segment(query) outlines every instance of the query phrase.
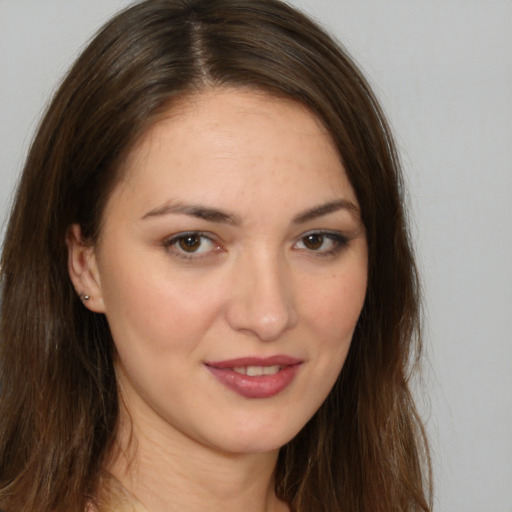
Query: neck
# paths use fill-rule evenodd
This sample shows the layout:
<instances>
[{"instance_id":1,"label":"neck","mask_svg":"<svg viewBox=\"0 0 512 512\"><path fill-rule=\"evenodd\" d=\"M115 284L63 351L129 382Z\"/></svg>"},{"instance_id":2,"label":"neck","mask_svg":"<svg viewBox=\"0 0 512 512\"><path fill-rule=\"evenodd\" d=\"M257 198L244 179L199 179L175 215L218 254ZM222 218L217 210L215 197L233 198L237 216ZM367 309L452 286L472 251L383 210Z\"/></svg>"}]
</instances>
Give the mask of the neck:
<instances>
[{"instance_id":1,"label":"neck","mask_svg":"<svg viewBox=\"0 0 512 512\"><path fill-rule=\"evenodd\" d=\"M131 506L128 510L155 512L202 512L206 510L212 512L284 512L290 509L276 497L274 490L274 472L277 460L278 451L254 454L227 453L199 443L176 430L153 424L122 412L115 450L105 468L123 487Z\"/></svg>"}]
</instances>

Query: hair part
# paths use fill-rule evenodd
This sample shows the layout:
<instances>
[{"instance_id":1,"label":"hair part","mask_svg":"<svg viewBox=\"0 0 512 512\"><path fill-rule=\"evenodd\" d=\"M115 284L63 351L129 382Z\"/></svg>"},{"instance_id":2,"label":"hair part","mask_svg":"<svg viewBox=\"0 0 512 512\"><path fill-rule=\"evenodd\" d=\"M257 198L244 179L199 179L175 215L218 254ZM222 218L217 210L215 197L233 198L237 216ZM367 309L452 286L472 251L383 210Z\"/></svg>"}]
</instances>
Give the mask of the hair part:
<instances>
[{"instance_id":1,"label":"hair part","mask_svg":"<svg viewBox=\"0 0 512 512\"><path fill-rule=\"evenodd\" d=\"M86 502L99 494L101 469L115 441L119 404L114 368L114 346L105 317L84 309L68 278L66 236L70 224L78 223L92 245L101 231L102 212L113 188L122 175L124 160L151 125L190 95L199 94L205 89L224 87L247 88L303 104L324 124L335 144L358 199L369 247L368 292L345 365L327 400L298 436L281 450L276 471L276 494L298 512L355 510L362 511L429 511L431 498L428 452L425 435L409 390L409 379L421 351L418 280L408 232L399 162L390 131L371 89L346 52L310 19L278 0L145 0L125 10L105 25L72 67L49 106L29 152L10 217L2 254L0 340L0 508L6 512L85 510Z\"/></svg>"}]
</instances>

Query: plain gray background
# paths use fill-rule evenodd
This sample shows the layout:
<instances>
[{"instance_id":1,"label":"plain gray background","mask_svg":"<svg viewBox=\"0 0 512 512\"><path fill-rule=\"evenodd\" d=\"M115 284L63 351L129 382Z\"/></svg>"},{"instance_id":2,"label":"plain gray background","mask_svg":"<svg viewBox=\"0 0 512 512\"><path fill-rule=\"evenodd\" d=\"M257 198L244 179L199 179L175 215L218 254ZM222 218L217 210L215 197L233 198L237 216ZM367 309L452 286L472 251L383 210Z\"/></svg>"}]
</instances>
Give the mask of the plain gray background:
<instances>
[{"instance_id":1,"label":"plain gray background","mask_svg":"<svg viewBox=\"0 0 512 512\"><path fill-rule=\"evenodd\" d=\"M351 52L374 86L395 131L409 185L413 227L425 293L427 327L425 333L429 361L425 370L426 393L421 395L420 404L432 444L438 512L512 512L512 339L510 326L512 315L512 158L512 0L296 0L291 3L301 7L324 24ZM0 214L5 218L12 191L40 113L63 73L95 30L114 12L130 3L125 0L0 0Z\"/></svg>"}]
</instances>

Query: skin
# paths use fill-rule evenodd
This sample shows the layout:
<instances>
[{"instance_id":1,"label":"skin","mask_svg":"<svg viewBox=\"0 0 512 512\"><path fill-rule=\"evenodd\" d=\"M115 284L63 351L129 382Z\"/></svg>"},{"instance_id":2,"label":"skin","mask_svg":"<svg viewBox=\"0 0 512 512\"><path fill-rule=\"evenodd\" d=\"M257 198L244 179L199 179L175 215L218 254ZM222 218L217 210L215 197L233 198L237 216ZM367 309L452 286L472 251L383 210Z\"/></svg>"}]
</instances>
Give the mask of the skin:
<instances>
[{"instance_id":1,"label":"skin","mask_svg":"<svg viewBox=\"0 0 512 512\"><path fill-rule=\"evenodd\" d=\"M216 89L191 97L153 126L130 154L124 175L107 202L100 239L93 248L82 240L79 226L72 226L68 236L70 274L78 293L91 295L85 306L107 316L117 351L116 368L122 405L118 447L106 467L149 511L276 511L289 509L274 496L273 473L279 448L295 436L324 401L343 366L366 293L367 275L367 245L355 195L329 135L309 111L295 103L248 90ZM264 357L283 354L301 360L295 379L277 395L266 398L246 398L226 387L205 366L205 362L251 356Z\"/></svg>"}]
</instances>

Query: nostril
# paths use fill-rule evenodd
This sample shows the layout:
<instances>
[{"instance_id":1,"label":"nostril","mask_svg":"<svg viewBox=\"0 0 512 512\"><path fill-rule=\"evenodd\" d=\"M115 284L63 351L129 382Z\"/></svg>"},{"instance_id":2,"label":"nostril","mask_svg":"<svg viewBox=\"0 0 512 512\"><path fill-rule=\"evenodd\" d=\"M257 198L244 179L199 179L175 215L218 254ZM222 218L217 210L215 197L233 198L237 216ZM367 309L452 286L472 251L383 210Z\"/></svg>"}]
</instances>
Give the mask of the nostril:
<instances>
[{"instance_id":1,"label":"nostril","mask_svg":"<svg viewBox=\"0 0 512 512\"><path fill-rule=\"evenodd\" d=\"M234 299L228 308L227 313L227 321L234 330L242 331L253 335L264 341L272 341L280 337L282 333L296 324L297 318L292 302L289 298L279 297L253 293L244 299L240 297Z\"/></svg>"},{"instance_id":2,"label":"nostril","mask_svg":"<svg viewBox=\"0 0 512 512\"><path fill-rule=\"evenodd\" d=\"M232 269L234 278L231 290L231 295L226 311L228 324L233 329L258 338L263 341L272 341L277 339L287 330L297 323L297 315L295 309L295 296L293 292L292 280L293 276L289 273L285 263L276 252L267 246L257 248L244 258L240 258L236 267Z\"/></svg>"}]
</instances>

